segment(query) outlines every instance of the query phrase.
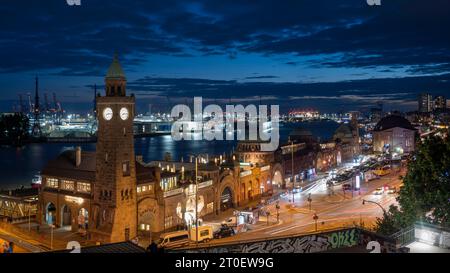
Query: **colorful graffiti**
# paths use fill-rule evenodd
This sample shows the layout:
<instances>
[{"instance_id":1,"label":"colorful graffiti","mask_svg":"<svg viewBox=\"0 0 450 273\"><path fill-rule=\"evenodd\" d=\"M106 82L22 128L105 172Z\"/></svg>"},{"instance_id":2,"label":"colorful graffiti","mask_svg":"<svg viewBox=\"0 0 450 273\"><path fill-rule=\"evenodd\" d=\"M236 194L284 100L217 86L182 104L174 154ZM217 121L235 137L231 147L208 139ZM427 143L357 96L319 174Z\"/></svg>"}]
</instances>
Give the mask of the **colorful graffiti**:
<instances>
[{"instance_id":1,"label":"colorful graffiti","mask_svg":"<svg viewBox=\"0 0 450 273\"><path fill-rule=\"evenodd\" d=\"M331 233L329 236L329 240L331 244L331 248L336 248L349 247L357 245L359 238L359 234L356 229L352 229L350 230L340 231Z\"/></svg>"},{"instance_id":2,"label":"colorful graffiti","mask_svg":"<svg viewBox=\"0 0 450 273\"><path fill-rule=\"evenodd\" d=\"M168 252L206 253L311 253L328 251L334 249L353 247L360 247L368 252L377 253L394 253L399 252L396 246L396 241L391 238L381 236L363 229L355 228L344 229L326 232L319 234L314 234L295 236L282 238L270 239L262 241L245 242L226 245L204 247L196 249L173 250ZM377 245L374 249L373 245Z\"/></svg>"},{"instance_id":3,"label":"colorful graffiti","mask_svg":"<svg viewBox=\"0 0 450 273\"><path fill-rule=\"evenodd\" d=\"M306 235L293 237L283 238L254 242L249 242L240 244L236 244L224 246L208 247L200 249L193 249L187 250L187 252L198 253L198 252L205 253L310 253L326 251L334 248L351 247L357 245L359 241L359 229L347 229L327 233Z\"/></svg>"}]
</instances>

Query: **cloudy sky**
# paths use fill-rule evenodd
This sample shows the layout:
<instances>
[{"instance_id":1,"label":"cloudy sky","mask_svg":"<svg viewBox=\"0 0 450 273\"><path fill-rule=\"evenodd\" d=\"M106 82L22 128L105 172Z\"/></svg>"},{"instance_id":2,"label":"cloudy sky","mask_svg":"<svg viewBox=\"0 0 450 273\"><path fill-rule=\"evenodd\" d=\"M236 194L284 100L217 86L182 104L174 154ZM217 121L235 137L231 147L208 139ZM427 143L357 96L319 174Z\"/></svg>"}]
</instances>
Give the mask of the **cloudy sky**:
<instances>
[{"instance_id":1,"label":"cloudy sky","mask_svg":"<svg viewBox=\"0 0 450 273\"><path fill-rule=\"evenodd\" d=\"M81 6L68 6L65 0L30 1L22 0L3 0L0 6L0 111L10 111L18 99L18 94L33 93L35 75L39 76L41 93L55 93L66 109L85 111L92 105L93 85L103 86L103 77L116 51L127 75L129 93L135 93L139 101L139 109L144 112L151 103L154 110L181 102L191 102L194 95L219 103L249 103L280 104L282 111L304 107L315 108L325 112L355 110L367 110L381 101L386 109L415 110L417 94L421 92L450 96L450 0L381 0L381 6L369 6L365 0L343 0L243 1L135 0L119 1L81 0Z\"/></svg>"}]
</instances>

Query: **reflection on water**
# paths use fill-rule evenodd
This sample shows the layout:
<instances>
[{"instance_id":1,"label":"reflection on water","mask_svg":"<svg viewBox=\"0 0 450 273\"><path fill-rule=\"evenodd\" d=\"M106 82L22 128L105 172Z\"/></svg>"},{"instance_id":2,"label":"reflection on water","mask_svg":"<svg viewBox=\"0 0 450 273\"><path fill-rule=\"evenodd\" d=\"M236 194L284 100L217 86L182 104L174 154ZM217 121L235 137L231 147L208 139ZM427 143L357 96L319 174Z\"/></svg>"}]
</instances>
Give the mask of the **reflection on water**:
<instances>
[{"instance_id":1,"label":"reflection on water","mask_svg":"<svg viewBox=\"0 0 450 273\"><path fill-rule=\"evenodd\" d=\"M43 143L38 144L31 144L21 148L11 147L0 147L0 188L16 188L22 185L29 186L34 175L38 173L44 166L46 162L56 157L65 150L74 148L79 144ZM137 138L135 141L135 149L136 155L142 155L145 162L153 160L162 160L167 152L169 152L173 160L179 160L183 157L186 162L190 154L204 154L217 155L225 153L230 153L236 144L236 141L208 141L204 140L194 141L173 141L170 135L147 138ZM324 121L320 122L313 122L303 123L299 125L310 130L314 135L319 137L323 140L331 137L338 124L331 121ZM293 128L299 126L298 124L289 124L280 126L280 143L286 141L289 133ZM95 151L95 143L89 143L87 144L80 144L83 150Z\"/></svg>"}]
</instances>

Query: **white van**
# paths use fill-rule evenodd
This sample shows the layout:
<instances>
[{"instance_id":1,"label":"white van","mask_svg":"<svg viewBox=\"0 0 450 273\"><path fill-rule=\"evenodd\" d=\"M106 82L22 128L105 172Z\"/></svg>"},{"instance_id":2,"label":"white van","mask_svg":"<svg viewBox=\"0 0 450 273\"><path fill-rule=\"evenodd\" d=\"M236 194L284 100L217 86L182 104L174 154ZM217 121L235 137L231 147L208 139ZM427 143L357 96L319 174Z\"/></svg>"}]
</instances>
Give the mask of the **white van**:
<instances>
[{"instance_id":1,"label":"white van","mask_svg":"<svg viewBox=\"0 0 450 273\"><path fill-rule=\"evenodd\" d=\"M185 231L179 231L162 234L161 233L160 240L158 246L161 247L172 248L185 246L189 244L189 235L188 231L183 230Z\"/></svg>"},{"instance_id":2,"label":"white van","mask_svg":"<svg viewBox=\"0 0 450 273\"><path fill-rule=\"evenodd\" d=\"M197 235L196 234L196 228L195 226L191 228L190 233L190 239L195 242L197 240L197 236L198 234L198 242L206 242L212 239L213 239L214 235L213 234L213 227L208 225L204 225L206 226L199 226L198 228Z\"/></svg>"}]
</instances>

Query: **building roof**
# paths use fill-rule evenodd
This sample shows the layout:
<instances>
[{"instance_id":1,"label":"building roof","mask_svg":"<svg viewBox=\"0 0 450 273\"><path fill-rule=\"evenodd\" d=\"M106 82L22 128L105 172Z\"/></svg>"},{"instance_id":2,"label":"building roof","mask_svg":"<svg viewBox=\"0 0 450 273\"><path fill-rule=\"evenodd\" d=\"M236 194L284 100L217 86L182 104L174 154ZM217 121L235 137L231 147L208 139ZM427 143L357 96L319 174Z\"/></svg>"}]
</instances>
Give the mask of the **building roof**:
<instances>
[{"instance_id":1,"label":"building roof","mask_svg":"<svg viewBox=\"0 0 450 273\"><path fill-rule=\"evenodd\" d=\"M145 249L129 241L124 242L114 243L94 246L82 247L80 250L81 253L146 253ZM70 249L66 250L56 251L54 252L66 253L70 252L73 250Z\"/></svg>"},{"instance_id":2,"label":"building roof","mask_svg":"<svg viewBox=\"0 0 450 273\"><path fill-rule=\"evenodd\" d=\"M125 78L125 74L118 60L118 58L117 54L115 54L112 63L108 69L106 76L106 78Z\"/></svg>"},{"instance_id":3,"label":"building roof","mask_svg":"<svg viewBox=\"0 0 450 273\"><path fill-rule=\"evenodd\" d=\"M374 129L374 131L382 131L397 127L398 127L411 130L416 130L407 119L397 115L391 115L381 119L377 124Z\"/></svg>"},{"instance_id":4,"label":"building roof","mask_svg":"<svg viewBox=\"0 0 450 273\"><path fill-rule=\"evenodd\" d=\"M352 138L353 136L352 132L352 128L351 124L345 123L343 123L337 128L334 134L334 135L336 138L338 134L342 134L345 137Z\"/></svg>"},{"instance_id":5,"label":"building roof","mask_svg":"<svg viewBox=\"0 0 450 273\"><path fill-rule=\"evenodd\" d=\"M140 162L136 161L135 168L136 166L136 179L138 184L148 183L151 182L155 182L157 178L156 179L156 175L157 167L150 166L152 167L142 165Z\"/></svg>"},{"instance_id":6,"label":"building roof","mask_svg":"<svg viewBox=\"0 0 450 273\"><path fill-rule=\"evenodd\" d=\"M60 177L81 180L95 181L96 157L96 153L88 151L81 151L81 161L80 166L77 167L75 163L75 150L66 150L59 155L56 159L50 160L41 172L42 175Z\"/></svg>"}]
</instances>

